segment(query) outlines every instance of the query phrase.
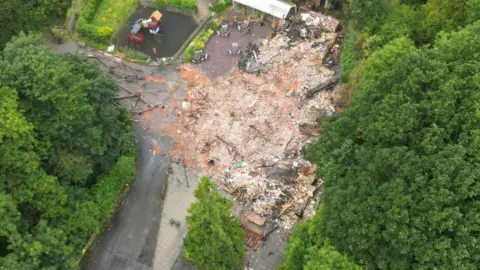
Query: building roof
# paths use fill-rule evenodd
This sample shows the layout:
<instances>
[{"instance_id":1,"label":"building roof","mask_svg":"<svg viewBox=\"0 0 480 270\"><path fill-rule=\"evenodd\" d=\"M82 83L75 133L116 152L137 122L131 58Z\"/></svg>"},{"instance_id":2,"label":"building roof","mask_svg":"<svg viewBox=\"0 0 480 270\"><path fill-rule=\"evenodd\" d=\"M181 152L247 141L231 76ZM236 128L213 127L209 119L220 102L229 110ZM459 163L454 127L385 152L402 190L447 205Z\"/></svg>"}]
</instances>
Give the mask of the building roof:
<instances>
[{"instance_id":1,"label":"building roof","mask_svg":"<svg viewBox=\"0 0 480 270\"><path fill-rule=\"evenodd\" d=\"M284 19L289 12L292 8L296 8L296 4L288 3L282 1L276 0L234 0L234 2L250 7L278 18Z\"/></svg>"}]
</instances>

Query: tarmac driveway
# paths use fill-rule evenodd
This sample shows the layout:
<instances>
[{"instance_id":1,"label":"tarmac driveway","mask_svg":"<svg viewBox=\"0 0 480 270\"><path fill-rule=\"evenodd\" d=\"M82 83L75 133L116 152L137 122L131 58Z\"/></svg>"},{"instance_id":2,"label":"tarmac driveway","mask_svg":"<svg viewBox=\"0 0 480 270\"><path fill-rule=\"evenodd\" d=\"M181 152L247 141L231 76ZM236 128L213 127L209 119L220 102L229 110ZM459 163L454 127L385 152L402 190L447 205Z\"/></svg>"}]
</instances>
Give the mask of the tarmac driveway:
<instances>
[{"instance_id":1,"label":"tarmac driveway","mask_svg":"<svg viewBox=\"0 0 480 270\"><path fill-rule=\"evenodd\" d=\"M146 133L142 127L136 126L136 133L138 142L137 175L123 203L115 214L111 222L112 226L105 232L93 250L84 266L84 269L101 270L109 270L136 269L140 270L151 269L155 251L162 207L162 190L167 180L167 170L169 166L169 161L167 157L152 150L157 142L152 134ZM165 140L162 144L169 144Z\"/></svg>"}]
</instances>

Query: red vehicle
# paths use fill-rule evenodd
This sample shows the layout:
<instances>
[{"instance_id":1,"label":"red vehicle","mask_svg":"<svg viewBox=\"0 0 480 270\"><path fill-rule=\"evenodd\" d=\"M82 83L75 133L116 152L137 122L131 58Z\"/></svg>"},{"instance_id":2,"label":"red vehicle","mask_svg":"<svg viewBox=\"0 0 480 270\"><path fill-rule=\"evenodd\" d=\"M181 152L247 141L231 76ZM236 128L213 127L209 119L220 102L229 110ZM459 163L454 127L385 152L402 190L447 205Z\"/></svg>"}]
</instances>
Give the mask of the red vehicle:
<instances>
[{"instance_id":1,"label":"red vehicle","mask_svg":"<svg viewBox=\"0 0 480 270\"><path fill-rule=\"evenodd\" d=\"M158 10L155 10L151 15L149 19L138 19L134 24L132 27L131 31L128 33L128 37L127 37L129 41L134 43L135 44L140 44L144 42L145 36L141 33L139 33L141 29L148 29L151 34L158 34L160 27L162 15Z\"/></svg>"},{"instance_id":2,"label":"red vehicle","mask_svg":"<svg viewBox=\"0 0 480 270\"><path fill-rule=\"evenodd\" d=\"M141 33L132 33L132 31L130 31L127 36L128 40L134 43L135 44L139 44L143 43L143 42L145 38L143 34Z\"/></svg>"}]
</instances>

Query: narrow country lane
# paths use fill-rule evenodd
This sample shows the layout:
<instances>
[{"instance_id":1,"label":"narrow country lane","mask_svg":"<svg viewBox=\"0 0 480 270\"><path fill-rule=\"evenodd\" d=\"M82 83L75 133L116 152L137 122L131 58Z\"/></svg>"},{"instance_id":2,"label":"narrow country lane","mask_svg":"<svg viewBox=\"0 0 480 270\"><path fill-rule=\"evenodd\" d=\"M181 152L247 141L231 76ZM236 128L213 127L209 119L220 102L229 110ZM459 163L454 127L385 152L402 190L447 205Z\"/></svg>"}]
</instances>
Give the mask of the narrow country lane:
<instances>
[{"instance_id":1,"label":"narrow country lane","mask_svg":"<svg viewBox=\"0 0 480 270\"><path fill-rule=\"evenodd\" d=\"M164 155L159 155L152 151L154 147L154 136L144 131L142 127L136 126L136 135L138 142L137 171L137 176L128 193L123 203L115 214L111 222L111 226L103 235L92 251L84 268L94 270L151 269L157 241L157 237L162 207L161 195L168 176L167 172L169 165L168 157Z\"/></svg>"}]
</instances>

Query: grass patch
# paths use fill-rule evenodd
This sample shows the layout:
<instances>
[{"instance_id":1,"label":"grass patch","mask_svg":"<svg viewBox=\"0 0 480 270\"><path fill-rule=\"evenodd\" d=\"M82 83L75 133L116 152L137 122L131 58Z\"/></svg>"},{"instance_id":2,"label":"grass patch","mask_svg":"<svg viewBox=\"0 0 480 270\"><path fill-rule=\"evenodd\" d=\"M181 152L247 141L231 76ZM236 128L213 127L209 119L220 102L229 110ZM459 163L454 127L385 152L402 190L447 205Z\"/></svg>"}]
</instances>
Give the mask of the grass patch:
<instances>
[{"instance_id":1,"label":"grass patch","mask_svg":"<svg viewBox=\"0 0 480 270\"><path fill-rule=\"evenodd\" d=\"M127 47L119 47L118 46L117 51L125 55L128 59L144 62L150 57L143 53Z\"/></svg>"},{"instance_id":2,"label":"grass patch","mask_svg":"<svg viewBox=\"0 0 480 270\"><path fill-rule=\"evenodd\" d=\"M124 24L127 20L132 11L135 10L138 4L138 0L103 0L99 6L92 22L94 25L110 27L112 29L116 29Z\"/></svg>"},{"instance_id":3,"label":"grass patch","mask_svg":"<svg viewBox=\"0 0 480 270\"><path fill-rule=\"evenodd\" d=\"M182 10L189 11L194 11L196 8L196 0L156 0L157 7L158 9L162 9L167 6L174 7Z\"/></svg>"},{"instance_id":4,"label":"grass patch","mask_svg":"<svg viewBox=\"0 0 480 270\"><path fill-rule=\"evenodd\" d=\"M87 43L109 44L111 38L114 32L124 26L124 24L128 19L131 12L135 10L138 4L138 0L84 0L79 9L80 13L78 21L76 26L76 30Z\"/></svg>"}]
</instances>

